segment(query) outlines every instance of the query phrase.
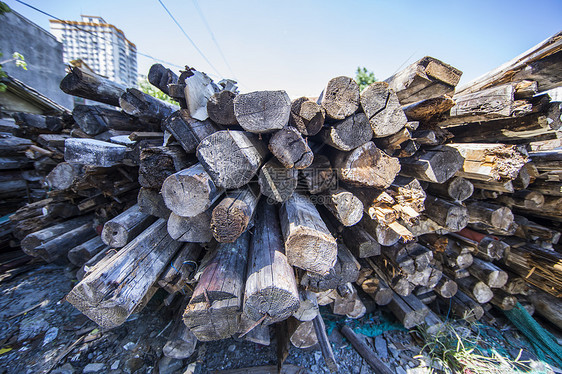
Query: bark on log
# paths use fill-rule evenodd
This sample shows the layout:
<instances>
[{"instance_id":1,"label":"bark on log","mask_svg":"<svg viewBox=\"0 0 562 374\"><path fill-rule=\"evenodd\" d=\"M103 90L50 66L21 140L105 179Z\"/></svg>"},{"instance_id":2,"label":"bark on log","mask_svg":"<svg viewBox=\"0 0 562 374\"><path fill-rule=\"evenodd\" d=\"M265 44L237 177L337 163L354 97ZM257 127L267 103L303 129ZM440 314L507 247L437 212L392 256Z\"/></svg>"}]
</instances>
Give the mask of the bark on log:
<instances>
[{"instance_id":1,"label":"bark on log","mask_svg":"<svg viewBox=\"0 0 562 374\"><path fill-rule=\"evenodd\" d=\"M135 205L125 211L119 215L110 220L105 223L101 236L103 242L112 248L122 248L134 238L144 231L149 226L155 221L155 217L140 212L139 207L136 203Z\"/></svg>"},{"instance_id":2,"label":"bark on log","mask_svg":"<svg viewBox=\"0 0 562 374\"><path fill-rule=\"evenodd\" d=\"M119 106L119 99L125 91L124 87L118 84L100 76L77 67L73 67L69 73L64 77L60 84L60 89L64 92L70 95L77 96L115 106Z\"/></svg>"},{"instance_id":3,"label":"bark on log","mask_svg":"<svg viewBox=\"0 0 562 374\"><path fill-rule=\"evenodd\" d=\"M258 175L258 181L261 193L276 202L284 202L291 196L297 187L298 179L298 170L294 168L286 169L276 158L272 158L262 166Z\"/></svg>"},{"instance_id":4,"label":"bark on log","mask_svg":"<svg viewBox=\"0 0 562 374\"><path fill-rule=\"evenodd\" d=\"M250 187L247 186L240 189L227 192L225 196L217 206L213 209L210 227L213 235L218 242L225 243L229 243L233 242L247 229L249 224L253 217L260 198L260 194Z\"/></svg>"},{"instance_id":5,"label":"bark on log","mask_svg":"<svg viewBox=\"0 0 562 374\"><path fill-rule=\"evenodd\" d=\"M314 156L312 151L298 130L292 127L287 127L276 132L270 139L268 147L274 156L287 168L303 169L307 167L312 163Z\"/></svg>"},{"instance_id":6,"label":"bark on log","mask_svg":"<svg viewBox=\"0 0 562 374\"><path fill-rule=\"evenodd\" d=\"M373 131L365 113L357 113L341 121L324 128L321 130L320 135L321 140L332 147L342 151L350 151L364 144L373 138Z\"/></svg>"},{"instance_id":7,"label":"bark on log","mask_svg":"<svg viewBox=\"0 0 562 374\"><path fill-rule=\"evenodd\" d=\"M289 122L289 124L295 127L305 136L314 136L320 131L324 123L326 114L324 108L323 108L315 102L305 97L302 97L292 101Z\"/></svg>"},{"instance_id":8,"label":"bark on log","mask_svg":"<svg viewBox=\"0 0 562 374\"><path fill-rule=\"evenodd\" d=\"M384 82L375 82L370 85L361 92L360 100L362 108L371 126L375 138L385 137L397 133L406 125L407 119L400 105L399 99L394 90L390 89L388 84Z\"/></svg>"},{"instance_id":9,"label":"bark on log","mask_svg":"<svg viewBox=\"0 0 562 374\"><path fill-rule=\"evenodd\" d=\"M267 133L282 129L288 124L291 107L291 102L288 95L285 91L257 91L238 95L234 100L234 111L237 121L245 131L256 133Z\"/></svg>"},{"instance_id":10,"label":"bark on log","mask_svg":"<svg viewBox=\"0 0 562 374\"><path fill-rule=\"evenodd\" d=\"M319 104L325 109L327 117L334 120L342 120L356 112L358 110L360 102L360 92L359 87L355 81L351 78L343 76L339 76L330 80L319 98Z\"/></svg>"}]
</instances>

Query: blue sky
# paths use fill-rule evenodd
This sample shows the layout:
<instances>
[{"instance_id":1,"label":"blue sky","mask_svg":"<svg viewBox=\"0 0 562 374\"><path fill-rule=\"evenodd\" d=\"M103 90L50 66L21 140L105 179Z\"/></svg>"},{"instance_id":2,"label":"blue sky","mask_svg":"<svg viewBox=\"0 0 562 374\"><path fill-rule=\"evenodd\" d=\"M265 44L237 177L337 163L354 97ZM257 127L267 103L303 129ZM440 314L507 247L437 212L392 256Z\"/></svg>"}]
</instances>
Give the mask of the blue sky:
<instances>
[{"instance_id":1,"label":"blue sky","mask_svg":"<svg viewBox=\"0 0 562 374\"><path fill-rule=\"evenodd\" d=\"M461 85L509 60L562 29L562 0L508 1L454 1L389 1L345 1L285 0L281 1L253 0L162 0L186 31L223 77L232 77L232 73L222 58L196 8L194 1L199 5L243 91L285 89L293 99L302 96L317 96L330 78L340 75L354 76L357 66L364 66L373 71L378 79L385 79L404 66L426 55L436 57L464 71ZM129 40L135 43L139 51L181 66L186 64L220 79L217 74L197 52L166 13L157 0L76 0L70 1L22 0L64 20L79 20L80 14L97 15L123 30ZM3 0L13 9L48 30L49 18L12 0ZM153 60L139 56L139 73L147 73Z\"/></svg>"}]
</instances>

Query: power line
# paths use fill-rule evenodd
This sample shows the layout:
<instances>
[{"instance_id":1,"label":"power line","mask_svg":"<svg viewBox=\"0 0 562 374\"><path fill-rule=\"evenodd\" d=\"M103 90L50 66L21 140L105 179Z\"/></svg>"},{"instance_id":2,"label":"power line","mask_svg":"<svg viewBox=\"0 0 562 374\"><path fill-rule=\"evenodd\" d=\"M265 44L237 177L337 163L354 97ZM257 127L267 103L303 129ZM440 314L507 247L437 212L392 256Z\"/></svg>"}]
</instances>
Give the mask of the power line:
<instances>
[{"instance_id":1,"label":"power line","mask_svg":"<svg viewBox=\"0 0 562 374\"><path fill-rule=\"evenodd\" d=\"M20 0L14 0L17 2L49 17L79 30L87 33L97 37L113 45L118 45L117 43L107 39L91 31L82 28L70 22L61 19L36 7L26 3ZM180 69L184 69L185 67L157 58L137 50L137 54L151 59Z\"/></svg>"},{"instance_id":2,"label":"power line","mask_svg":"<svg viewBox=\"0 0 562 374\"><path fill-rule=\"evenodd\" d=\"M209 32L214 43L221 55L223 60L231 73L235 80L237 80L236 76L233 71L224 54L217 40L216 39L214 34L203 13L197 1L198 0L193 0L194 5L196 9L204 23L208 31Z\"/></svg>"},{"instance_id":3,"label":"power line","mask_svg":"<svg viewBox=\"0 0 562 374\"><path fill-rule=\"evenodd\" d=\"M191 39L183 28L168 9L161 0L158 0L158 1L164 9L174 22L177 25L184 35L190 42L193 46L204 59L213 69L220 77L224 78L210 61L197 46L192 39Z\"/></svg>"}]
</instances>

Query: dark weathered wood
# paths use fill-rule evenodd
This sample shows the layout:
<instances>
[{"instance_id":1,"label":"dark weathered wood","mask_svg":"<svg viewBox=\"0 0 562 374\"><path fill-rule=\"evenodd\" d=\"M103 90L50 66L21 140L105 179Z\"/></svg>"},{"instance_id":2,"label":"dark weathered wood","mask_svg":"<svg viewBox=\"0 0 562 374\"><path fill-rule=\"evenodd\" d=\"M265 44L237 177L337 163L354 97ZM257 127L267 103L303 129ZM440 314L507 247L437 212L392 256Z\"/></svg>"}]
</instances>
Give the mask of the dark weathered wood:
<instances>
[{"instance_id":1,"label":"dark weathered wood","mask_svg":"<svg viewBox=\"0 0 562 374\"><path fill-rule=\"evenodd\" d=\"M156 218L147 214L140 212L139 207L136 203L135 205L126 210L122 213L105 223L101 236L103 242L112 248L119 248L123 247L142 232L155 221Z\"/></svg>"},{"instance_id":2,"label":"dark weathered wood","mask_svg":"<svg viewBox=\"0 0 562 374\"><path fill-rule=\"evenodd\" d=\"M166 206L163 198L159 191L145 188L140 188L139 193L137 198L139 210L143 213L161 218L168 219L171 212Z\"/></svg>"},{"instance_id":3,"label":"dark weathered wood","mask_svg":"<svg viewBox=\"0 0 562 374\"><path fill-rule=\"evenodd\" d=\"M362 220L360 224L367 232L373 236L380 245L385 246L390 246L396 243L400 239L400 235L390 228L386 226L386 227L380 224L375 220L371 219L364 215Z\"/></svg>"},{"instance_id":4,"label":"dark weathered wood","mask_svg":"<svg viewBox=\"0 0 562 374\"><path fill-rule=\"evenodd\" d=\"M254 133L267 133L282 129L288 124L291 107L291 102L288 95L285 91L257 91L238 95L234 100L234 111L237 121L244 130Z\"/></svg>"},{"instance_id":5,"label":"dark weathered wood","mask_svg":"<svg viewBox=\"0 0 562 374\"><path fill-rule=\"evenodd\" d=\"M348 325L344 325L344 326L341 330L344 336L349 340L360 355L364 358L374 371L375 373L380 374L390 374L394 372L388 368L379 358L372 349L368 347L363 338L359 337Z\"/></svg>"},{"instance_id":6,"label":"dark weathered wood","mask_svg":"<svg viewBox=\"0 0 562 374\"><path fill-rule=\"evenodd\" d=\"M33 161L25 156L9 156L5 157L0 157L0 170L18 170L27 169L33 166Z\"/></svg>"},{"instance_id":7,"label":"dark weathered wood","mask_svg":"<svg viewBox=\"0 0 562 374\"><path fill-rule=\"evenodd\" d=\"M12 155L16 155L16 154L25 152L29 147L33 145L32 141L28 139L17 137L7 133L0 133L0 151L3 156Z\"/></svg>"},{"instance_id":8,"label":"dark weathered wood","mask_svg":"<svg viewBox=\"0 0 562 374\"><path fill-rule=\"evenodd\" d=\"M83 169L83 165L77 164L72 164L65 162L61 162L46 176L45 180L47 184L51 189L56 190L65 190L71 188L76 181L84 175Z\"/></svg>"},{"instance_id":9,"label":"dark weathered wood","mask_svg":"<svg viewBox=\"0 0 562 374\"><path fill-rule=\"evenodd\" d=\"M277 202L284 202L291 196L297 187L298 179L298 170L294 168L285 168L276 158L272 158L261 167L258 176L258 181L261 193L270 199Z\"/></svg>"},{"instance_id":10,"label":"dark weathered wood","mask_svg":"<svg viewBox=\"0 0 562 374\"><path fill-rule=\"evenodd\" d=\"M95 236L95 237L71 249L68 253L68 258L70 262L74 265L79 267L83 266L86 262L92 258L100 252L107 249L108 247L102 240L100 236Z\"/></svg>"},{"instance_id":11,"label":"dark weathered wood","mask_svg":"<svg viewBox=\"0 0 562 374\"><path fill-rule=\"evenodd\" d=\"M127 147L120 145L114 144L93 139L86 139L70 138L65 140L65 147L64 156L66 162L71 163L102 167L109 167L121 164L126 156Z\"/></svg>"},{"instance_id":12,"label":"dark weathered wood","mask_svg":"<svg viewBox=\"0 0 562 374\"><path fill-rule=\"evenodd\" d=\"M461 154L456 150L447 146L441 146L433 149L421 152L412 157L404 158L400 158L401 170L401 174L417 178L424 181L436 183L444 183L452 177L463 167L464 160Z\"/></svg>"},{"instance_id":13,"label":"dark weathered wood","mask_svg":"<svg viewBox=\"0 0 562 374\"><path fill-rule=\"evenodd\" d=\"M454 232L459 231L466 227L469 221L467 210L467 208L457 203L455 203L428 195L426 198L425 205L426 209L424 213L430 218L449 230Z\"/></svg>"},{"instance_id":14,"label":"dark weathered wood","mask_svg":"<svg viewBox=\"0 0 562 374\"><path fill-rule=\"evenodd\" d=\"M318 201L322 203L337 219L342 224L345 226L352 226L358 223L363 218L363 204L353 193L341 187L329 190L319 195L318 196Z\"/></svg>"},{"instance_id":15,"label":"dark weathered wood","mask_svg":"<svg viewBox=\"0 0 562 374\"><path fill-rule=\"evenodd\" d=\"M472 183L468 180L464 178L460 177L453 177L446 182L442 184L434 183L430 183L428 186L427 191L433 194L449 199L451 199L457 202L462 202L467 199L472 195L474 191L474 187Z\"/></svg>"},{"instance_id":16,"label":"dark weathered wood","mask_svg":"<svg viewBox=\"0 0 562 374\"><path fill-rule=\"evenodd\" d=\"M147 124L144 124L130 116L120 111L115 110L100 106L80 105L76 105L73 110L73 118L82 131L89 135L97 135L102 133L111 129L115 130L130 131L148 131L155 128Z\"/></svg>"},{"instance_id":17,"label":"dark weathered wood","mask_svg":"<svg viewBox=\"0 0 562 374\"><path fill-rule=\"evenodd\" d=\"M520 190L509 196L502 196L498 197L497 202L502 204L512 209L521 210L538 210L544 206L545 198L540 192L528 190Z\"/></svg>"},{"instance_id":18,"label":"dark weathered wood","mask_svg":"<svg viewBox=\"0 0 562 374\"><path fill-rule=\"evenodd\" d=\"M404 326L405 328L410 329L423 323L427 314L428 314L429 310L416 296L412 295L406 296L402 296L395 294L392 300L388 305L389 309Z\"/></svg>"},{"instance_id":19,"label":"dark weathered wood","mask_svg":"<svg viewBox=\"0 0 562 374\"><path fill-rule=\"evenodd\" d=\"M489 262L476 258L473 263L468 269L471 275L481 281L485 283L491 288L500 288L504 286L507 282L508 278L508 274L493 264Z\"/></svg>"},{"instance_id":20,"label":"dark weathered wood","mask_svg":"<svg viewBox=\"0 0 562 374\"><path fill-rule=\"evenodd\" d=\"M183 322L182 314L187 303L184 303L175 314L174 321L170 334L166 343L162 349L164 355L173 359L180 359L178 360L189 358L195 351L198 340L195 336Z\"/></svg>"},{"instance_id":21,"label":"dark weathered wood","mask_svg":"<svg viewBox=\"0 0 562 374\"><path fill-rule=\"evenodd\" d=\"M163 126L179 143L187 153L195 153L198 145L206 137L220 130L221 129L210 121L200 121L189 116L189 111L182 109L173 113L163 121Z\"/></svg>"},{"instance_id":22,"label":"dark weathered wood","mask_svg":"<svg viewBox=\"0 0 562 374\"><path fill-rule=\"evenodd\" d=\"M361 285L361 287L365 293L372 297L376 304L381 306L388 305L393 298L394 292L387 284L382 278L375 274L366 279Z\"/></svg>"},{"instance_id":23,"label":"dark weathered wood","mask_svg":"<svg viewBox=\"0 0 562 374\"><path fill-rule=\"evenodd\" d=\"M139 177L139 183L142 187L156 189L160 189L165 179L170 175L185 169L194 164L196 160L191 160L179 146L168 146L166 147L151 147L143 149L140 154Z\"/></svg>"},{"instance_id":24,"label":"dark weathered wood","mask_svg":"<svg viewBox=\"0 0 562 374\"><path fill-rule=\"evenodd\" d=\"M314 328L326 365L330 371L330 372L335 373L339 372L339 367L335 359L331 344L329 341L327 336L325 324L320 313L313 319Z\"/></svg>"},{"instance_id":25,"label":"dark weathered wood","mask_svg":"<svg viewBox=\"0 0 562 374\"><path fill-rule=\"evenodd\" d=\"M280 212L281 227L284 235L286 254L289 264L303 269L321 274L326 274L332 268L336 261L337 255L337 248L336 241L330 233L315 207L308 198L298 193L294 193L282 206Z\"/></svg>"},{"instance_id":26,"label":"dark weathered wood","mask_svg":"<svg viewBox=\"0 0 562 374\"><path fill-rule=\"evenodd\" d=\"M458 292L458 287L457 283L447 277L447 276L443 275L437 284L433 289L436 293L442 297L447 299L452 297Z\"/></svg>"},{"instance_id":27,"label":"dark weathered wood","mask_svg":"<svg viewBox=\"0 0 562 374\"><path fill-rule=\"evenodd\" d=\"M244 340L258 344L262 346L269 346L271 343L270 326L262 325L255 326L255 322L245 317L245 315L241 313L240 324L240 328L239 333L243 335ZM248 333L248 331L251 327L251 329Z\"/></svg>"},{"instance_id":28,"label":"dark weathered wood","mask_svg":"<svg viewBox=\"0 0 562 374\"><path fill-rule=\"evenodd\" d=\"M363 113L357 113L343 120L323 128L320 133L320 137L323 142L341 151L350 151L364 144L373 138L373 131L365 114Z\"/></svg>"},{"instance_id":29,"label":"dark weathered wood","mask_svg":"<svg viewBox=\"0 0 562 374\"><path fill-rule=\"evenodd\" d=\"M12 115L15 121L15 124L22 128L26 128L32 131L45 132L60 132L63 128L64 125L60 117L52 116L46 116L35 114L19 112Z\"/></svg>"},{"instance_id":30,"label":"dark weathered wood","mask_svg":"<svg viewBox=\"0 0 562 374\"><path fill-rule=\"evenodd\" d=\"M60 84L60 89L64 92L70 95L77 96L115 106L119 106L119 99L125 91L124 87L114 82L100 76L77 67L72 67L70 72L64 77Z\"/></svg>"},{"instance_id":31,"label":"dark weathered wood","mask_svg":"<svg viewBox=\"0 0 562 374\"><path fill-rule=\"evenodd\" d=\"M535 307L535 311L540 315L545 318L559 328L562 328L562 302L560 298L557 298L547 293L537 289L527 295L528 300L532 302Z\"/></svg>"},{"instance_id":32,"label":"dark weathered wood","mask_svg":"<svg viewBox=\"0 0 562 374\"><path fill-rule=\"evenodd\" d=\"M458 286L460 290L478 302L482 304L489 302L493 298L493 293L490 288L487 284L473 277L464 277L464 278L456 280Z\"/></svg>"},{"instance_id":33,"label":"dark weathered wood","mask_svg":"<svg viewBox=\"0 0 562 374\"><path fill-rule=\"evenodd\" d=\"M455 101L449 96L445 95L441 95L433 98L426 99L403 106L402 108L409 121L427 121L436 116L449 110L455 105Z\"/></svg>"},{"instance_id":34,"label":"dark weathered wood","mask_svg":"<svg viewBox=\"0 0 562 374\"><path fill-rule=\"evenodd\" d=\"M380 255L381 251L381 246L374 237L370 234L360 225L355 225L345 229L342 234L344 242L354 255L359 258L363 258Z\"/></svg>"},{"instance_id":35,"label":"dark weathered wood","mask_svg":"<svg viewBox=\"0 0 562 374\"><path fill-rule=\"evenodd\" d=\"M236 94L228 90L224 90L214 94L209 99L207 103L207 112L211 120L216 123L222 125L234 125L238 124L235 114L234 109L234 101Z\"/></svg>"},{"instance_id":36,"label":"dark weathered wood","mask_svg":"<svg viewBox=\"0 0 562 374\"><path fill-rule=\"evenodd\" d=\"M461 71L432 57L426 56L412 64L385 80L389 84L390 88L396 92L401 104L406 104L443 95L447 95L452 96L455 87L458 83L462 74Z\"/></svg>"},{"instance_id":37,"label":"dark weathered wood","mask_svg":"<svg viewBox=\"0 0 562 374\"><path fill-rule=\"evenodd\" d=\"M535 222L529 220L525 217L517 215L514 215L514 221L518 227L514 235L521 238L531 241L539 239L556 244L559 242L561 236L561 232L539 224Z\"/></svg>"},{"instance_id":38,"label":"dark weathered wood","mask_svg":"<svg viewBox=\"0 0 562 374\"><path fill-rule=\"evenodd\" d=\"M468 223L480 223L501 230L508 230L513 223L514 217L510 209L506 207L479 201L473 201L466 204L468 212Z\"/></svg>"},{"instance_id":39,"label":"dark weathered wood","mask_svg":"<svg viewBox=\"0 0 562 374\"><path fill-rule=\"evenodd\" d=\"M314 324L312 320L308 321L300 321L294 318L287 319L287 324L289 339L292 345L297 348L303 349L310 348L318 344L318 339L315 332L314 328Z\"/></svg>"},{"instance_id":40,"label":"dark weathered wood","mask_svg":"<svg viewBox=\"0 0 562 374\"><path fill-rule=\"evenodd\" d=\"M482 318L484 314L484 310L481 305L468 296L463 292L459 290L451 299L450 306L451 304L451 309L456 316L460 318L465 319L470 322L473 322ZM448 300L445 301L449 304Z\"/></svg>"},{"instance_id":41,"label":"dark weathered wood","mask_svg":"<svg viewBox=\"0 0 562 374\"><path fill-rule=\"evenodd\" d=\"M329 159L325 155L319 154L315 154L314 159L311 165L300 172L307 190L312 194L316 194L328 190L336 185L337 181L336 176Z\"/></svg>"},{"instance_id":42,"label":"dark weathered wood","mask_svg":"<svg viewBox=\"0 0 562 374\"><path fill-rule=\"evenodd\" d=\"M254 231L250 245L248 272L246 281L244 299L244 314L253 321L259 321L264 317L262 324L268 325L286 319L298 309L300 302L293 269L288 263L285 254L285 250L275 206L262 202L257 209Z\"/></svg>"},{"instance_id":43,"label":"dark weathered wood","mask_svg":"<svg viewBox=\"0 0 562 374\"><path fill-rule=\"evenodd\" d=\"M179 248L181 244L172 240L166 232L166 220L160 219L108 260L100 262L79 284L75 286L67 296L66 300L99 325L108 328L121 325L136 310L160 275Z\"/></svg>"},{"instance_id":44,"label":"dark weathered wood","mask_svg":"<svg viewBox=\"0 0 562 374\"><path fill-rule=\"evenodd\" d=\"M119 98L119 105L125 113L139 118L146 122L159 123L175 111L179 109L179 107L153 97L135 88L128 88L126 92Z\"/></svg>"},{"instance_id":45,"label":"dark weathered wood","mask_svg":"<svg viewBox=\"0 0 562 374\"><path fill-rule=\"evenodd\" d=\"M312 151L298 130L292 127L287 127L276 132L270 139L268 147L275 157L287 168L303 169L307 167L312 163L314 156Z\"/></svg>"},{"instance_id":46,"label":"dark weathered wood","mask_svg":"<svg viewBox=\"0 0 562 374\"><path fill-rule=\"evenodd\" d=\"M202 247L198 244L194 243L186 243L177 253L171 261L170 266L164 270L158 281L158 285L171 294L189 289L189 285L193 280L200 255L203 251Z\"/></svg>"},{"instance_id":47,"label":"dark weathered wood","mask_svg":"<svg viewBox=\"0 0 562 374\"><path fill-rule=\"evenodd\" d=\"M326 114L324 108L323 108L315 102L305 97L302 97L292 101L289 122L289 124L295 127L305 136L314 136L320 131L324 123Z\"/></svg>"},{"instance_id":48,"label":"dark weathered wood","mask_svg":"<svg viewBox=\"0 0 562 374\"><path fill-rule=\"evenodd\" d=\"M528 189L534 191L539 192L544 195L562 197L562 183L560 182L540 180L537 180L528 186Z\"/></svg>"},{"instance_id":49,"label":"dark weathered wood","mask_svg":"<svg viewBox=\"0 0 562 374\"><path fill-rule=\"evenodd\" d=\"M501 289L495 289L493 298L490 301L491 304L497 307L502 310L509 310L513 309L516 305L518 301L516 297L508 294Z\"/></svg>"},{"instance_id":50,"label":"dark weathered wood","mask_svg":"<svg viewBox=\"0 0 562 374\"><path fill-rule=\"evenodd\" d=\"M361 106L372 128L374 137L379 138L388 136L397 133L406 125L407 119L400 105L399 100L395 92L391 89L387 83L383 82L374 82L362 91L360 98Z\"/></svg>"},{"instance_id":51,"label":"dark weathered wood","mask_svg":"<svg viewBox=\"0 0 562 374\"><path fill-rule=\"evenodd\" d=\"M62 257L66 258L69 250L82 243L96 236L96 232L91 221L82 225L64 233L28 251L28 254L36 257L40 257L47 262L52 262L57 260Z\"/></svg>"},{"instance_id":52,"label":"dark weathered wood","mask_svg":"<svg viewBox=\"0 0 562 374\"><path fill-rule=\"evenodd\" d=\"M191 217L182 217L172 212L169 217L167 226L169 235L175 240L182 242L206 243L212 240L211 221L212 208L209 209L201 213Z\"/></svg>"},{"instance_id":53,"label":"dark weathered wood","mask_svg":"<svg viewBox=\"0 0 562 374\"><path fill-rule=\"evenodd\" d=\"M334 167L337 171L339 179L352 185L379 188L385 188L389 187L400 170L400 161L396 158L390 157L376 147L373 142L368 142L350 152L338 152L333 160Z\"/></svg>"},{"instance_id":54,"label":"dark weathered wood","mask_svg":"<svg viewBox=\"0 0 562 374\"><path fill-rule=\"evenodd\" d=\"M330 80L317 102L325 109L327 117L336 120L342 120L356 112L358 110L360 102L360 92L358 84L351 78L343 76L339 76Z\"/></svg>"},{"instance_id":55,"label":"dark weathered wood","mask_svg":"<svg viewBox=\"0 0 562 374\"><path fill-rule=\"evenodd\" d=\"M202 140L197 149L197 157L216 185L220 188L232 189L241 187L249 182L258 171L260 166L264 163L267 150L263 142L259 140L257 136L240 131L219 131Z\"/></svg>"},{"instance_id":56,"label":"dark weathered wood","mask_svg":"<svg viewBox=\"0 0 562 374\"><path fill-rule=\"evenodd\" d=\"M250 187L247 186L237 190L228 191L225 196L217 206L212 211L212 216L210 226L213 235L218 242L227 243L234 242L247 228L254 215L260 197L259 193Z\"/></svg>"},{"instance_id":57,"label":"dark weathered wood","mask_svg":"<svg viewBox=\"0 0 562 374\"><path fill-rule=\"evenodd\" d=\"M173 212L179 216L188 217L193 217L204 212L221 196L224 191L222 188L217 187L209 175L201 164L197 164L169 176L163 183L161 193L167 207Z\"/></svg>"},{"instance_id":58,"label":"dark weathered wood","mask_svg":"<svg viewBox=\"0 0 562 374\"><path fill-rule=\"evenodd\" d=\"M300 321L312 321L316 316L319 312L318 306L318 302L315 294L310 291L301 289L299 292L299 297L300 301L299 308L293 313L293 317Z\"/></svg>"},{"instance_id":59,"label":"dark weathered wood","mask_svg":"<svg viewBox=\"0 0 562 374\"><path fill-rule=\"evenodd\" d=\"M166 94L169 94L168 84L178 84L178 76L171 70L167 68L160 64L153 64L150 69L148 73L148 80L151 84L159 89Z\"/></svg>"}]
</instances>

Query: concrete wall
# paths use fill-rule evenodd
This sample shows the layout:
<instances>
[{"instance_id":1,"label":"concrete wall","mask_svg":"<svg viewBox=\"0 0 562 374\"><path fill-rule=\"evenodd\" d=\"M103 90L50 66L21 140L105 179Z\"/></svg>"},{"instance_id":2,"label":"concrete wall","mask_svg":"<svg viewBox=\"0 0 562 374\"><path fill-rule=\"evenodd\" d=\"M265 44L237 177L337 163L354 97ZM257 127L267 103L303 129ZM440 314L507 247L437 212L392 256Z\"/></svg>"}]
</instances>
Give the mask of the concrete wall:
<instances>
[{"instance_id":1,"label":"concrete wall","mask_svg":"<svg viewBox=\"0 0 562 374\"><path fill-rule=\"evenodd\" d=\"M73 109L73 98L60 90L59 86L60 82L65 75L65 65L63 61L63 46L51 34L17 13L13 11L0 16L0 50L3 54L2 61L11 58L12 52L19 52L24 56L28 70L24 70L18 67L12 62L3 65L3 69L11 76L32 87L57 103L69 109Z\"/></svg>"}]
</instances>

